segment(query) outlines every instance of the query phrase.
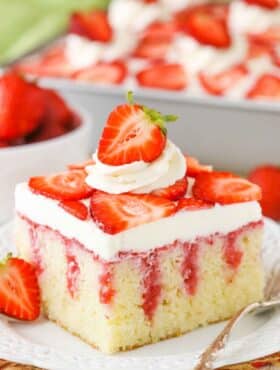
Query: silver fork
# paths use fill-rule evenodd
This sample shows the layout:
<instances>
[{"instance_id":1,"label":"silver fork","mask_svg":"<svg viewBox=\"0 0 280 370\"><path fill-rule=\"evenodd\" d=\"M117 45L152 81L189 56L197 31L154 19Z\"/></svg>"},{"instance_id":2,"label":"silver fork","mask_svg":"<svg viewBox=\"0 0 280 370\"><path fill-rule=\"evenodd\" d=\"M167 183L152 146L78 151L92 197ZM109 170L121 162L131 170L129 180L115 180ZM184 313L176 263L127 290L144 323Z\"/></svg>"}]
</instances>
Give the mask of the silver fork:
<instances>
[{"instance_id":1,"label":"silver fork","mask_svg":"<svg viewBox=\"0 0 280 370\"><path fill-rule=\"evenodd\" d=\"M199 357L198 363L193 370L213 370L213 363L217 356L219 350L223 349L228 341L231 334L234 328L241 319L242 319L249 313L259 314L267 312L280 305L280 264L278 261L274 266L271 273L268 278L266 284L264 292L264 302L256 302L249 305L242 309L234 315L221 332Z\"/></svg>"}]
</instances>

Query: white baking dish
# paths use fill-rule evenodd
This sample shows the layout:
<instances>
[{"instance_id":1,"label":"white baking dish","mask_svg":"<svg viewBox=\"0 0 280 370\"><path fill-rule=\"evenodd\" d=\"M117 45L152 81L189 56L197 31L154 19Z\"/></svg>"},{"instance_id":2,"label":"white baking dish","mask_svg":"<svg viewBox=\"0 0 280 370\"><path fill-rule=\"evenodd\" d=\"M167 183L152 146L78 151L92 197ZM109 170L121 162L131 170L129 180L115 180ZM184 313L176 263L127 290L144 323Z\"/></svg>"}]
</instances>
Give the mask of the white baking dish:
<instances>
[{"instance_id":1,"label":"white baking dish","mask_svg":"<svg viewBox=\"0 0 280 370\"><path fill-rule=\"evenodd\" d=\"M155 108L164 113L178 114L179 118L177 122L169 125L169 135L184 151L198 157L204 162L213 164L220 169L226 169L238 172L246 172L251 168L261 163L271 163L280 164L280 103L239 100L229 100L224 98L208 97L189 97L181 93L136 88L134 93L138 102ZM43 78L39 81L44 85L56 88L75 105L80 105L87 109L92 115L94 126L93 144L96 145L107 116L111 109L118 104L124 102L126 91L125 87L114 86L110 87L97 86L89 83L53 78Z\"/></svg>"}]
</instances>

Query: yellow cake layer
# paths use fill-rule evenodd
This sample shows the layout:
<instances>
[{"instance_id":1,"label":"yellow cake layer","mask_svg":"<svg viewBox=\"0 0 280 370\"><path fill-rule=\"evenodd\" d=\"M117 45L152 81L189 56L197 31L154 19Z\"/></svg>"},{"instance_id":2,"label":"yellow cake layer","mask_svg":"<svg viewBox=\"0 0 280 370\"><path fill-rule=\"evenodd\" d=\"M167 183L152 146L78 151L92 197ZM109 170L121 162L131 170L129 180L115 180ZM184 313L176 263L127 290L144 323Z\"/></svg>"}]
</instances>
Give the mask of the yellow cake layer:
<instances>
[{"instance_id":1,"label":"yellow cake layer","mask_svg":"<svg viewBox=\"0 0 280 370\"><path fill-rule=\"evenodd\" d=\"M198 327L229 318L237 311L251 302L262 300L264 282L260 256L260 250L262 242L263 225L245 228L238 237L237 245L243 252L242 262L236 271L227 265L223 257L224 237L215 236L212 242L205 240L198 243L199 253L198 258L199 272L197 290L193 296L189 295L185 288L181 271L183 256L183 250L180 243L173 247L162 251L159 255L159 261L161 281L161 293L159 303L151 321L146 316L142 307L143 293L141 264L135 263L135 259L123 259L113 265L113 285L116 292L110 305L101 303L99 298L100 280L103 264L93 257L92 253L74 243L68 243L57 233L40 227L36 228L32 224L18 216L16 220L16 243L20 256L31 262L36 261L32 247L32 234L36 239L36 246L42 259L44 271L39 278L42 293L43 309L46 316L80 338L104 352L109 353L126 350L185 333ZM67 268L65 248L71 248L71 252L77 259L80 271L77 294L72 298L67 287L66 272Z\"/></svg>"}]
</instances>

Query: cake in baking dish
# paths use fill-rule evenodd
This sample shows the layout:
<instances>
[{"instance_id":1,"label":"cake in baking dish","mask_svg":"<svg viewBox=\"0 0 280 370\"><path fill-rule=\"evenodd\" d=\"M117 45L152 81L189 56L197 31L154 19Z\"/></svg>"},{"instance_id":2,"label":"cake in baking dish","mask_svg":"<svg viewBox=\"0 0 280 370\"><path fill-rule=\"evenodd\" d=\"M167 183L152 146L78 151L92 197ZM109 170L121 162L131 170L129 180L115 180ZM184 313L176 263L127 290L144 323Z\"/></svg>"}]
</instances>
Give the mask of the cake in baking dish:
<instances>
[{"instance_id":1,"label":"cake in baking dish","mask_svg":"<svg viewBox=\"0 0 280 370\"><path fill-rule=\"evenodd\" d=\"M71 166L66 172L52 175L32 177L27 183L20 183L16 189L16 242L19 255L36 266L42 297L44 314L51 320L95 347L106 353L128 350L140 346L183 334L198 327L229 318L243 307L252 302L262 300L264 283L260 252L262 243L263 225L261 210L258 201L261 196L260 189L248 181L230 173L213 171L211 166L202 165L194 158L185 155L167 138L166 123L176 118L171 115L164 116L154 110L131 102L117 107L110 113L93 159L84 164Z\"/></svg>"}]
</instances>

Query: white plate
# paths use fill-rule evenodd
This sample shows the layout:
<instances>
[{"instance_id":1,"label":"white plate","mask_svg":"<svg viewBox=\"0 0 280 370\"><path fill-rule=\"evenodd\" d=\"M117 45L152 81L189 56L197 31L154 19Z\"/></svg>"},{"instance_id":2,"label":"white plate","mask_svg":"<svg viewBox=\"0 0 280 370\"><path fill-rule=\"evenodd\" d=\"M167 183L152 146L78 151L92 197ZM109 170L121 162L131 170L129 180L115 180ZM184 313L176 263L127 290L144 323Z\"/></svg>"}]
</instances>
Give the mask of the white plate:
<instances>
[{"instance_id":1,"label":"white plate","mask_svg":"<svg viewBox=\"0 0 280 370\"><path fill-rule=\"evenodd\" d=\"M165 369L188 370L193 369L198 355L223 327L224 323L212 325L192 332L183 336L143 347L139 349L111 356L102 354L47 320L43 319L37 323L29 324L6 324L0 321L0 357L10 360L51 369L70 370L119 370L123 369L136 370L161 370ZM280 350L280 312L276 310L266 315L258 316L249 316L242 321L242 325L237 327L227 347L220 355L216 363L217 366L251 360ZM265 239L263 253L266 271L270 270L275 260L280 259L280 227L271 220L265 219ZM12 225L11 223L0 228L0 258L10 251L14 252L12 240Z\"/></svg>"}]
</instances>

